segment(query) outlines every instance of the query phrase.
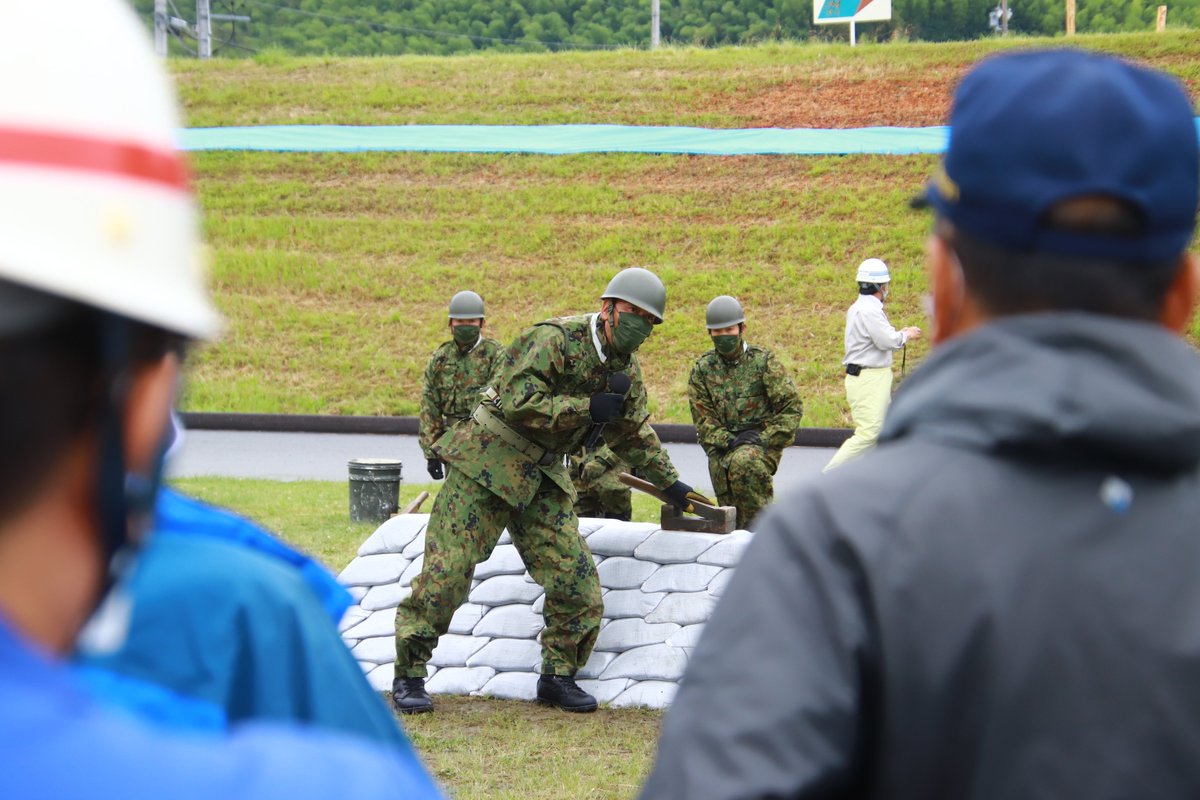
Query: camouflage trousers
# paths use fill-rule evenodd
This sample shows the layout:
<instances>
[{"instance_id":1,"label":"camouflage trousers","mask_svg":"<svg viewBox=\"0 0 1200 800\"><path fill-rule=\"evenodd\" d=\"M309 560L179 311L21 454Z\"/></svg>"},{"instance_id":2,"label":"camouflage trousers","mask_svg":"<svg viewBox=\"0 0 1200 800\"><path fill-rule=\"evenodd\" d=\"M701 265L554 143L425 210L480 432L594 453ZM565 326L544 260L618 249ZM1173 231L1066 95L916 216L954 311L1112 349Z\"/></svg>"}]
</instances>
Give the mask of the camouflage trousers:
<instances>
[{"instance_id":1,"label":"camouflage trousers","mask_svg":"<svg viewBox=\"0 0 1200 800\"><path fill-rule=\"evenodd\" d=\"M743 446L727 452L717 459L710 459L709 466L710 475L719 504L736 507L738 528L749 529L762 508L773 501L773 476L777 470L782 453L782 449L772 448L768 449L754 444Z\"/></svg>"},{"instance_id":2,"label":"camouflage trousers","mask_svg":"<svg viewBox=\"0 0 1200 800\"><path fill-rule=\"evenodd\" d=\"M396 677L425 677L426 664L440 636L447 632L454 612L467 600L475 565L486 559L506 526L532 578L545 590L543 616L545 627L541 635L543 674L573 675L587 662L599 631L603 606L598 577L590 551L579 533L570 497L546 477L530 504L515 508L458 470L451 470L435 502L426 532L423 566L410 595L396 610Z\"/></svg>"},{"instance_id":3,"label":"camouflage trousers","mask_svg":"<svg viewBox=\"0 0 1200 800\"><path fill-rule=\"evenodd\" d=\"M602 518L630 521L632 513L631 490L622 484L620 488L592 486L585 490L580 490L574 507L576 513L579 517Z\"/></svg>"},{"instance_id":4,"label":"camouflage trousers","mask_svg":"<svg viewBox=\"0 0 1200 800\"><path fill-rule=\"evenodd\" d=\"M632 511L631 489L619 481L619 474L630 469L621 462L612 463L593 452L571 456L568 468L577 496L574 507L577 516L582 517L617 519L627 521L631 519ZM607 457L615 459L610 450Z\"/></svg>"}]
</instances>

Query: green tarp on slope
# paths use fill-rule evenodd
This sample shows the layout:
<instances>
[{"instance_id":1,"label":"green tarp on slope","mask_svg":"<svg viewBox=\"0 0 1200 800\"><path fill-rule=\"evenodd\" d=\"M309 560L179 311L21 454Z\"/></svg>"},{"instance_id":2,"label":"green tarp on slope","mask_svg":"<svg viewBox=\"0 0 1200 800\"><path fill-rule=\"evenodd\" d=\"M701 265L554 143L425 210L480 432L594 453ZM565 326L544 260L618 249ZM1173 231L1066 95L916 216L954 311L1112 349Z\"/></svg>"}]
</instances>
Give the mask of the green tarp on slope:
<instances>
[{"instance_id":1,"label":"green tarp on slope","mask_svg":"<svg viewBox=\"0 0 1200 800\"><path fill-rule=\"evenodd\" d=\"M352 126L330 125L189 128L180 132L180 146L186 150L238 150L315 152L403 151L497 153L561 154L608 152L716 155L749 155L772 154L806 155L942 153L949 133L946 127L908 128L881 127L850 129L720 129L611 125L546 125L524 126L472 125Z\"/></svg>"}]
</instances>

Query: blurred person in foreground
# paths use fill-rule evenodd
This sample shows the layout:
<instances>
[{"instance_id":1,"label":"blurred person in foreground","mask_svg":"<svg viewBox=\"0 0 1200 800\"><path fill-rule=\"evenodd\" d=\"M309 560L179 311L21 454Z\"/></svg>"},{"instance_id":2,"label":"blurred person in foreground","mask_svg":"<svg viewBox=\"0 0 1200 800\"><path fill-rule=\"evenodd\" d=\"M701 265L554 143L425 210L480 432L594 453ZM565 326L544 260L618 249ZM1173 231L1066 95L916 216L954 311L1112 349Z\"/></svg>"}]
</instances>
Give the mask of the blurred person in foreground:
<instances>
[{"instance_id":1,"label":"blurred person in foreground","mask_svg":"<svg viewBox=\"0 0 1200 800\"><path fill-rule=\"evenodd\" d=\"M196 209L174 138L178 125L169 86L132 11L119 0L70 0L57 4L0 2L0 71L8 78L0 95L0 447L0 746L0 798L118 797L123 798L434 798L440 795L409 750L374 746L360 739L279 726L247 725L232 734L204 734L143 722L90 695L64 661L80 641L115 644L127 633L131 610L124 578L136 569L137 552L155 506L181 356L189 341L214 337L221 323L202 285Z\"/></svg>"},{"instance_id":2,"label":"blurred person in foreground","mask_svg":"<svg viewBox=\"0 0 1200 800\"><path fill-rule=\"evenodd\" d=\"M124 577L120 589L131 605L127 628L118 640L81 641L75 659L79 675L99 697L161 723L218 731L255 719L299 723L360 736L407 752L411 749L392 712L370 685L338 632L338 624L352 602L350 595L324 567L249 520L165 488L157 493L152 524L139 549L137 562ZM167 464L184 433L173 414L174 432L164 460Z\"/></svg>"},{"instance_id":3,"label":"blurred person in foreground","mask_svg":"<svg viewBox=\"0 0 1200 800\"><path fill-rule=\"evenodd\" d=\"M1187 250L1195 225L1200 164L1192 103L1174 79L1107 57L1066 50L998 55L974 68L955 92L948 154L923 198L937 216L927 247L936 351L899 391L875 451L806 486L769 511L698 645L666 724L644 798L1015 798L1020 797L1175 798L1200 796L1200 588L1200 357L1182 338L1196 303L1197 261Z\"/></svg>"}]
</instances>

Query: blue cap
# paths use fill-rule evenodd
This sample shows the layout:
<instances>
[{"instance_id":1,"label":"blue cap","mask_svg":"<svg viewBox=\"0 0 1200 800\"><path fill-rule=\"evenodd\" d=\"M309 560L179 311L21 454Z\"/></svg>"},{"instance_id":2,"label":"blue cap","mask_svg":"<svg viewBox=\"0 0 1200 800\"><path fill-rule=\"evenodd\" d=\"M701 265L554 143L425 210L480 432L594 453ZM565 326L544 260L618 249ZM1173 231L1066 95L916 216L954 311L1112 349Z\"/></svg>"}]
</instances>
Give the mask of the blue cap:
<instances>
[{"instance_id":1,"label":"blue cap","mask_svg":"<svg viewBox=\"0 0 1200 800\"><path fill-rule=\"evenodd\" d=\"M1200 193L1200 144L1191 102L1174 78L1106 56L1071 50L1016 52L992 57L979 64L959 83L951 111L951 135L942 166L926 188L925 201L956 227L981 240L1019 252L1035 251L1127 262L1168 262L1185 252L1194 230ZM1140 212L1145 225L1137 235L1113 236L1055 230L1045 225L1045 214L1056 202L1087 195L1105 195L1125 201Z\"/></svg>"}]
</instances>

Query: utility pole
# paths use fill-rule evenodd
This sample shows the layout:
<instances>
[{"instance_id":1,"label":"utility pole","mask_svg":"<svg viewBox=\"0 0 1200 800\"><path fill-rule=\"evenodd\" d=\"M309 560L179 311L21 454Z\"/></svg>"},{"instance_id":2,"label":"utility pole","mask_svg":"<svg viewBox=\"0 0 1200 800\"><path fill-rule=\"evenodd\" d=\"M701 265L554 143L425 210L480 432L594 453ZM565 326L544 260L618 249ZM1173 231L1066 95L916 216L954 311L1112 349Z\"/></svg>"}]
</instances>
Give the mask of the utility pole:
<instances>
[{"instance_id":1,"label":"utility pole","mask_svg":"<svg viewBox=\"0 0 1200 800\"><path fill-rule=\"evenodd\" d=\"M1001 13L1000 17L1001 25L1001 36L1007 36L1008 30L1008 18L1009 14L1008 9L1008 0L1001 0Z\"/></svg>"},{"instance_id":2,"label":"utility pole","mask_svg":"<svg viewBox=\"0 0 1200 800\"><path fill-rule=\"evenodd\" d=\"M156 55L162 58L166 58L168 53L168 37L167 28L168 24L167 13L167 0L155 0L154 9L154 39Z\"/></svg>"},{"instance_id":3,"label":"utility pole","mask_svg":"<svg viewBox=\"0 0 1200 800\"><path fill-rule=\"evenodd\" d=\"M212 55L212 35L210 5L210 0L196 0L196 23L198 46L198 55L200 59L210 59Z\"/></svg>"},{"instance_id":4,"label":"utility pole","mask_svg":"<svg viewBox=\"0 0 1200 800\"><path fill-rule=\"evenodd\" d=\"M661 19L660 6L660 0L652 0L651 38L651 49L657 49L660 45L660 23Z\"/></svg>"},{"instance_id":5,"label":"utility pole","mask_svg":"<svg viewBox=\"0 0 1200 800\"><path fill-rule=\"evenodd\" d=\"M1066 36L1074 36L1076 32L1076 0L1066 0Z\"/></svg>"}]
</instances>

